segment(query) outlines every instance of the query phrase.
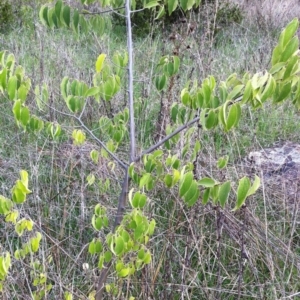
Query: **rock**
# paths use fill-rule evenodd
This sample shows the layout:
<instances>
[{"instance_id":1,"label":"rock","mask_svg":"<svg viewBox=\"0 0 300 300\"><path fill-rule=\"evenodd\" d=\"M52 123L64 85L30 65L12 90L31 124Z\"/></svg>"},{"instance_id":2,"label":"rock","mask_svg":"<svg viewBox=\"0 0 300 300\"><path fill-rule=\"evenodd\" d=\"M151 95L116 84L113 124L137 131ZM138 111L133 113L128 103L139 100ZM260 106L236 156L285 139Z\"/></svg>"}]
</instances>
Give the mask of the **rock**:
<instances>
[{"instance_id":1,"label":"rock","mask_svg":"<svg viewBox=\"0 0 300 300\"><path fill-rule=\"evenodd\" d=\"M278 197L283 199L290 205L299 207L300 201L300 145L292 142L286 142L282 145L275 145L274 147L263 149L259 151L250 152L246 160L247 170L248 173L255 173L261 177L262 181L268 189L268 192L274 194Z\"/></svg>"}]
</instances>

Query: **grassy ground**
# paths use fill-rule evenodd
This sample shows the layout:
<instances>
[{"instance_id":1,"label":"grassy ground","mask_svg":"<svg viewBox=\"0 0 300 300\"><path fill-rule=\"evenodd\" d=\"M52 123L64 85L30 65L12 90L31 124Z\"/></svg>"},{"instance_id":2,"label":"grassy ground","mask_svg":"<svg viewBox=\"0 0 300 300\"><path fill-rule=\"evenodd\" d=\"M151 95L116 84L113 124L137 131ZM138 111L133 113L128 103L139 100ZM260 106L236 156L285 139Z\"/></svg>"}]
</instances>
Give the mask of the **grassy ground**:
<instances>
[{"instance_id":1,"label":"grassy ground","mask_svg":"<svg viewBox=\"0 0 300 300\"><path fill-rule=\"evenodd\" d=\"M167 191L158 185L151 195L149 214L157 220L157 230L151 242L152 263L126 283L122 281L115 282L124 293L115 299L127 299L125 295L132 295L139 299L237 299L239 294L242 299L298 299L300 288L299 271L300 259L299 218L289 210L277 194L263 187L241 211L234 213L229 209L221 210L198 203L192 208L185 207L176 193ZM120 173L111 174L104 161L100 169L95 170L89 163L89 152L94 145L80 150L67 143L53 143L45 137L26 136L16 127L11 111L13 105L1 98L1 164L0 174L2 194L7 196L20 169L27 169L31 176L30 183L33 193L22 212L25 217L28 213L45 236L39 257L45 266L53 288L47 299L63 299L64 291L69 290L75 294L75 299L84 299L98 273L92 267L96 262L87 253L87 245L94 236L90 223L94 205L99 202L107 207L111 215L115 212L120 184ZM217 81L221 81L234 72L241 75L246 71L253 73L267 69L272 49L278 37L278 30L263 30L252 24L244 23L226 28L219 32L215 42L205 40L199 32L180 41L171 42L165 33L136 38L134 46L136 110L139 146L142 150L152 143L160 101L171 97L172 102L179 101L180 92L187 80L196 80L200 83L207 75L214 75ZM8 34L0 36L0 47L14 53L19 64L24 66L34 85L45 82L50 88L53 106L58 110L63 107L59 94L59 84L64 75L90 82L97 56L102 52L111 57L115 50L126 51L126 42L119 31L113 31L100 38L91 32L76 41L72 33L63 30L51 31L44 28L35 20L36 26L15 29ZM276 141L299 141L299 114L290 103L279 106L268 105L256 111L245 108L240 126L231 134L225 134L217 129L212 132L199 132L197 137L203 146L199 159L200 175L211 175L220 180L243 177L244 171L242 161L249 151L272 145ZM162 96L156 92L152 80L158 58L162 55L172 54L175 49L182 60L180 75L175 80L175 84ZM20 274L10 274L5 295L12 299L26 299L34 289L29 282L27 265L14 261ZM14 249L19 241L12 229L1 225L2 247ZM217 173L212 170L219 155L230 155L230 162L228 168ZM63 120L68 134L74 122L44 109L43 116L46 120ZM95 120L105 108L90 105L85 121ZM99 177L99 181L92 187L87 186L84 175L94 171ZM114 101L113 108L116 112L124 102L126 91L122 90ZM114 184L114 190L105 191L104 182L108 177ZM32 94L28 100L33 111L36 105ZM83 263L89 263L91 267L85 272L82 268ZM113 275L108 281L113 282Z\"/></svg>"}]
</instances>

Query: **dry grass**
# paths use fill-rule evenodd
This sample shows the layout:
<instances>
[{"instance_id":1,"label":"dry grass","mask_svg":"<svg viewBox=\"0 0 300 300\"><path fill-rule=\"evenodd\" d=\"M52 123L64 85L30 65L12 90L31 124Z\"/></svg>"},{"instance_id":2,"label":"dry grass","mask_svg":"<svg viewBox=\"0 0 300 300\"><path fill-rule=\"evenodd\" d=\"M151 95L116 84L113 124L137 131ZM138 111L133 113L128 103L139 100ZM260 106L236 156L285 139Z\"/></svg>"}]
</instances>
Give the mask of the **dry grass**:
<instances>
[{"instance_id":1,"label":"dry grass","mask_svg":"<svg viewBox=\"0 0 300 300\"><path fill-rule=\"evenodd\" d=\"M255 23L261 26L269 26L282 28L281 27L295 17L300 17L300 4L298 0L229 0L232 2L239 5L245 13L246 19L251 22Z\"/></svg>"},{"instance_id":2,"label":"dry grass","mask_svg":"<svg viewBox=\"0 0 300 300\"><path fill-rule=\"evenodd\" d=\"M233 192L228 207L222 210L211 205L202 205L201 200L192 208L187 208L179 198L176 190L167 191L162 183L149 196L148 216L157 222L156 232L149 245L153 256L151 264L126 282L119 280L112 273L108 282L115 282L120 288L120 296L107 295L106 299L128 299L130 294L140 300L161 299L212 299L296 299L299 295L300 254L299 221L296 213L289 214L281 193L274 194L271 188L263 185L258 194L247 201L247 206L239 212L231 212L236 199ZM0 167L2 179L2 193L7 196L20 168L27 169L31 175L30 183L33 193L22 208L22 216L31 215L44 237L38 257L44 265L53 288L47 299L63 299L64 290L72 291L75 299L84 299L98 277L97 260L87 254L87 245L96 234L91 227L91 218L95 204L100 203L108 208L109 214L113 220L119 189L119 174L110 174L105 162L97 169L90 163L89 152L93 147L74 148L71 144L59 145L46 140L44 146L40 141L28 142L22 133L17 134L10 108L2 102L2 131L2 153L4 167ZM290 106L284 110L267 105L263 111L250 112L246 110L239 129L227 135L218 130L211 132L202 132L194 138L201 141L202 151L197 162L202 177L213 175L215 179L222 181L231 179L236 182L245 174L240 162L249 149L253 150L273 142L280 137L298 139L299 119ZM257 30L246 30L243 26L228 28L217 46L207 47L198 34L181 46L182 70L172 91L172 101L178 101L180 90L188 79L200 80L213 73L219 82L233 72L242 74L246 71L255 72L267 67L274 40L271 34L265 35ZM58 87L59 81L65 74L86 79L99 51L107 53L120 46L107 39L104 49L98 49L94 41L88 40L85 47L72 44L64 33L62 37L42 29L40 37L47 43L44 49L44 79L53 89L53 97L59 104ZM163 47L157 40L150 39L136 46L136 71L141 71L143 82L136 82L137 95L140 90L147 91L138 95L142 104L138 115L144 117L138 126L142 136L141 141L147 143L151 138L144 122L155 123L156 117L152 112L159 98L151 82L152 72L157 60L149 62L150 67L145 69L145 63L153 55L171 53L175 46L167 41ZM13 269L18 271L10 274L5 291L7 297L13 299L29 299L35 287L31 286L30 266L13 260ZM6 44L27 67L37 83L40 78L39 57L30 64L26 53L39 52L40 40L33 52L24 35L24 40L11 38L11 44ZM257 24L255 14L267 22L267 12L272 12L272 22L277 19L275 10L282 14L280 22L290 18L287 12L278 9L274 3L271 11L266 5L272 1L262 2L263 11L251 10L260 6L259 0L249 3L249 17ZM91 170L101 179L110 178L113 186L107 191L102 191L103 181L91 187L87 186L86 177ZM13 249L17 242L12 228L1 228L3 248ZM217 157L229 154L230 162L228 168L214 173ZM90 263L90 269L85 272L82 267L82 263ZM94 110L92 117L99 115L99 110ZM273 1L283 5L289 1ZM246 7L246 2L238 1ZM105 232L98 234L104 238ZM294 6L290 13L296 11Z\"/></svg>"}]
</instances>

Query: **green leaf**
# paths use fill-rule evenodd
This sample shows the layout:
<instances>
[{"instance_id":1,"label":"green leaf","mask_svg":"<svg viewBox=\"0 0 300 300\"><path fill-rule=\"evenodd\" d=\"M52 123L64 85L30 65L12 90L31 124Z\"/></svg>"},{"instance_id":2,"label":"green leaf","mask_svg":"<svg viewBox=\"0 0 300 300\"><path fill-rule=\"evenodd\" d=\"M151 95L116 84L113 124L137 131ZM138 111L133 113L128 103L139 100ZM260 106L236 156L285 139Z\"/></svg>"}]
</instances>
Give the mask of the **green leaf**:
<instances>
[{"instance_id":1,"label":"green leaf","mask_svg":"<svg viewBox=\"0 0 300 300\"><path fill-rule=\"evenodd\" d=\"M49 10L48 8L47 18L49 25L47 25L51 28L53 28L55 24L54 25L53 18L53 14L56 18L55 11L55 9L54 8L50 8Z\"/></svg>"},{"instance_id":2,"label":"green leaf","mask_svg":"<svg viewBox=\"0 0 300 300\"><path fill-rule=\"evenodd\" d=\"M194 181L193 181L188 191L183 197L186 204L190 207L195 204L199 197L200 191L199 191L197 183Z\"/></svg>"},{"instance_id":3,"label":"green leaf","mask_svg":"<svg viewBox=\"0 0 300 300\"><path fill-rule=\"evenodd\" d=\"M219 201L222 208L224 208L226 203L228 199L231 188L231 184L230 181L228 181L224 183L220 186L219 193Z\"/></svg>"},{"instance_id":4,"label":"green leaf","mask_svg":"<svg viewBox=\"0 0 300 300\"><path fill-rule=\"evenodd\" d=\"M31 251L35 253L36 252L37 252L39 248L39 244L42 237L42 235L38 232L37 231L36 236L37 237L31 238L30 243Z\"/></svg>"},{"instance_id":5,"label":"green leaf","mask_svg":"<svg viewBox=\"0 0 300 300\"><path fill-rule=\"evenodd\" d=\"M114 249L116 255L119 256L125 251L125 244L123 238L121 236L117 236L114 241L115 246Z\"/></svg>"},{"instance_id":6,"label":"green leaf","mask_svg":"<svg viewBox=\"0 0 300 300\"><path fill-rule=\"evenodd\" d=\"M16 210L12 211L7 212L7 213L5 217L5 222L9 223L10 222L14 224L16 224L16 222L19 216L19 212Z\"/></svg>"},{"instance_id":7,"label":"green leaf","mask_svg":"<svg viewBox=\"0 0 300 300\"><path fill-rule=\"evenodd\" d=\"M165 9L164 5L162 5L159 10L156 17L155 16L155 20L157 20L161 18L165 15Z\"/></svg>"},{"instance_id":8,"label":"green leaf","mask_svg":"<svg viewBox=\"0 0 300 300\"><path fill-rule=\"evenodd\" d=\"M145 4L144 6L145 10L147 7L149 9L154 7L159 6L159 4L157 0L153 0L155 1L151 1Z\"/></svg>"},{"instance_id":9,"label":"green leaf","mask_svg":"<svg viewBox=\"0 0 300 300\"><path fill-rule=\"evenodd\" d=\"M89 243L89 247L88 249L89 253L93 255L94 254L99 253L101 252L103 247L100 241L96 239L94 239Z\"/></svg>"},{"instance_id":10,"label":"green leaf","mask_svg":"<svg viewBox=\"0 0 300 300\"><path fill-rule=\"evenodd\" d=\"M168 0L168 9L169 17L172 13L173 12L174 12L178 5L178 0Z\"/></svg>"},{"instance_id":11,"label":"green leaf","mask_svg":"<svg viewBox=\"0 0 300 300\"><path fill-rule=\"evenodd\" d=\"M224 127L226 128L227 126L227 120L226 113L229 102L230 101L226 101L219 109L219 119Z\"/></svg>"},{"instance_id":12,"label":"green leaf","mask_svg":"<svg viewBox=\"0 0 300 300\"><path fill-rule=\"evenodd\" d=\"M22 105L20 100L16 101L15 102L13 108L13 113L15 117L15 118L18 122L20 120L21 112L21 105Z\"/></svg>"},{"instance_id":13,"label":"green leaf","mask_svg":"<svg viewBox=\"0 0 300 300\"><path fill-rule=\"evenodd\" d=\"M185 174L181 180L179 187L179 193L180 197L182 197L187 193L191 186L193 181L193 173L191 172L189 172Z\"/></svg>"},{"instance_id":14,"label":"green leaf","mask_svg":"<svg viewBox=\"0 0 300 300\"><path fill-rule=\"evenodd\" d=\"M248 191L247 196L247 197L254 194L260 186L260 178L256 175L255 174L255 179L252 185Z\"/></svg>"},{"instance_id":15,"label":"green leaf","mask_svg":"<svg viewBox=\"0 0 300 300\"><path fill-rule=\"evenodd\" d=\"M203 84L202 88L204 99L204 107L210 107L210 104L212 93L211 87L207 84Z\"/></svg>"},{"instance_id":16,"label":"green leaf","mask_svg":"<svg viewBox=\"0 0 300 300\"><path fill-rule=\"evenodd\" d=\"M273 100L277 103L282 101L286 99L290 94L291 90L291 82L287 82L284 86L278 84L276 88Z\"/></svg>"},{"instance_id":17,"label":"green leaf","mask_svg":"<svg viewBox=\"0 0 300 300\"><path fill-rule=\"evenodd\" d=\"M155 81L155 85L157 90L160 91L164 89L166 85L167 80L167 76L164 74L161 76L156 76Z\"/></svg>"},{"instance_id":18,"label":"green leaf","mask_svg":"<svg viewBox=\"0 0 300 300\"><path fill-rule=\"evenodd\" d=\"M0 73L0 88L1 86L4 91L6 89L7 81L7 68L4 68Z\"/></svg>"},{"instance_id":19,"label":"green leaf","mask_svg":"<svg viewBox=\"0 0 300 300\"><path fill-rule=\"evenodd\" d=\"M227 100L235 100L238 94L239 95L240 95L242 90L244 87L244 85L237 85L237 87L236 85L232 91L231 91L227 97Z\"/></svg>"},{"instance_id":20,"label":"green leaf","mask_svg":"<svg viewBox=\"0 0 300 300\"><path fill-rule=\"evenodd\" d=\"M103 226L103 219L100 217L95 216L97 215L93 215L92 220L92 226L96 229L94 230L99 230L97 231L101 230L101 229Z\"/></svg>"},{"instance_id":21,"label":"green leaf","mask_svg":"<svg viewBox=\"0 0 300 300\"><path fill-rule=\"evenodd\" d=\"M199 152L201 148L201 145L198 139L195 143L194 150L197 154Z\"/></svg>"},{"instance_id":22,"label":"green leaf","mask_svg":"<svg viewBox=\"0 0 300 300\"><path fill-rule=\"evenodd\" d=\"M252 98L252 85L251 80L248 80L245 87L244 94L242 99L242 103L245 103Z\"/></svg>"},{"instance_id":23,"label":"green leaf","mask_svg":"<svg viewBox=\"0 0 300 300\"><path fill-rule=\"evenodd\" d=\"M24 202L25 202L26 198L26 194L20 189L19 188L15 188L13 189L12 198L13 202L18 203L16 204L20 204Z\"/></svg>"},{"instance_id":24,"label":"green leaf","mask_svg":"<svg viewBox=\"0 0 300 300\"><path fill-rule=\"evenodd\" d=\"M122 270L118 272L118 276L122 278L127 277L129 275L130 269L131 268L123 268Z\"/></svg>"},{"instance_id":25,"label":"green leaf","mask_svg":"<svg viewBox=\"0 0 300 300\"><path fill-rule=\"evenodd\" d=\"M143 175L140 180L139 187L142 188L146 185L147 185L147 184L151 177L151 174L150 173L147 173L143 174Z\"/></svg>"},{"instance_id":26,"label":"green leaf","mask_svg":"<svg viewBox=\"0 0 300 300\"><path fill-rule=\"evenodd\" d=\"M75 10L73 16L73 27L74 31L78 34L79 22L79 14L78 10Z\"/></svg>"},{"instance_id":27,"label":"green leaf","mask_svg":"<svg viewBox=\"0 0 300 300\"><path fill-rule=\"evenodd\" d=\"M182 90L181 93L181 101L185 106L190 107L191 105L191 98L190 94L186 88Z\"/></svg>"},{"instance_id":28,"label":"green leaf","mask_svg":"<svg viewBox=\"0 0 300 300\"><path fill-rule=\"evenodd\" d=\"M86 19L85 21L85 16L84 18L81 14L79 19L80 27L82 33L87 33L88 29L88 25Z\"/></svg>"},{"instance_id":29,"label":"green leaf","mask_svg":"<svg viewBox=\"0 0 300 300\"><path fill-rule=\"evenodd\" d=\"M116 87L118 86L115 78L114 77L110 77L104 84L104 85L101 86L102 90L102 94L101 95L105 101L109 101L116 92Z\"/></svg>"},{"instance_id":30,"label":"green leaf","mask_svg":"<svg viewBox=\"0 0 300 300\"><path fill-rule=\"evenodd\" d=\"M293 37L295 38L292 38L286 47L280 58L280 59L281 62L285 62L289 60L293 55L296 55L296 51L298 51L299 47L299 41L297 37Z\"/></svg>"},{"instance_id":31,"label":"green leaf","mask_svg":"<svg viewBox=\"0 0 300 300\"><path fill-rule=\"evenodd\" d=\"M14 75L10 77L7 84L7 90L8 96L10 100L14 100L17 94L17 77Z\"/></svg>"},{"instance_id":32,"label":"green leaf","mask_svg":"<svg viewBox=\"0 0 300 300\"><path fill-rule=\"evenodd\" d=\"M215 127L216 123L216 122L218 118L217 114L211 109L208 114L208 115L205 119L205 126L207 129L211 129L211 128Z\"/></svg>"},{"instance_id":33,"label":"green leaf","mask_svg":"<svg viewBox=\"0 0 300 300\"><path fill-rule=\"evenodd\" d=\"M25 182L20 181L22 180L17 180L15 185L13 189L17 189L19 190L26 195L26 194L30 194L31 192L28 188L28 187Z\"/></svg>"},{"instance_id":34,"label":"green leaf","mask_svg":"<svg viewBox=\"0 0 300 300\"><path fill-rule=\"evenodd\" d=\"M63 4L61 0L58 0L55 5L55 13L58 19L60 19L62 8Z\"/></svg>"},{"instance_id":35,"label":"green leaf","mask_svg":"<svg viewBox=\"0 0 300 300\"><path fill-rule=\"evenodd\" d=\"M174 67L173 71L174 71L173 75L177 73L179 69L180 65L180 60L178 56L173 56L173 63Z\"/></svg>"},{"instance_id":36,"label":"green leaf","mask_svg":"<svg viewBox=\"0 0 300 300\"><path fill-rule=\"evenodd\" d=\"M104 254L104 259L106 263L110 262L112 258L112 253L110 251L106 251Z\"/></svg>"},{"instance_id":37,"label":"green leaf","mask_svg":"<svg viewBox=\"0 0 300 300\"><path fill-rule=\"evenodd\" d=\"M90 156L92 160L95 164L97 164L99 159L99 152L93 149L90 153Z\"/></svg>"},{"instance_id":38,"label":"green leaf","mask_svg":"<svg viewBox=\"0 0 300 300\"><path fill-rule=\"evenodd\" d=\"M298 18L294 18L285 28L282 32L279 38L279 44L282 49L284 49L292 38L293 38L298 28L299 24Z\"/></svg>"},{"instance_id":39,"label":"green leaf","mask_svg":"<svg viewBox=\"0 0 300 300\"><path fill-rule=\"evenodd\" d=\"M95 178L94 173L93 175L92 173L88 175L87 178L87 182L89 186L93 185L95 181Z\"/></svg>"},{"instance_id":40,"label":"green leaf","mask_svg":"<svg viewBox=\"0 0 300 300\"><path fill-rule=\"evenodd\" d=\"M84 143L86 136L85 138L85 133L81 130L74 130L72 134L73 140L75 145L81 145Z\"/></svg>"},{"instance_id":41,"label":"green leaf","mask_svg":"<svg viewBox=\"0 0 300 300\"><path fill-rule=\"evenodd\" d=\"M51 139L55 139L59 138L59 137L61 133L61 126L59 124L55 124L51 123L47 126L47 131L50 136L53 138Z\"/></svg>"},{"instance_id":42,"label":"green leaf","mask_svg":"<svg viewBox=\"0 0 300 300\"><path fill-rule=\"evenodd\" d=\"M28 188L28 172L24 170L21 170L20 173L21 182L23 183L26 188ZM30 191L28 190L25 192L30 193Z\"/></svg>"},{"instance_id":43,"label":"green leaf","mask_svg":"<svg viewBox=\"0 0 300 300\"><path fill-rule=\"evenodd\" d=\"M49 26L48 15L48 7L46 5L42 5L39 12L39 16L40 20L44 26Z\"/></svg>"},{"instance_id":44,"label":"green leaf","mask_svg":"<svg viewBox=\"0 0 300 300\"><path fill-rule=\"evenodd\" d=\"M218 200L219 200L219 193L220 185L215 185L214 187L210 188L210 196L212 199L213 204L216 205Z\"/></svg>"},{"instance_id":45,"label":"green leaf","mask_svg":"<svg viewBox=\"0 0 300 300\"><path fill-rule=\"evenodd\" d=\"M291 75L295 75L293 74L292 73L292 72L294 69L296 65L298 65L299 58L298 56L294 56L290 58L287 64L283 77L283 81L288 79Z\"/></svg>"},{"instance_id":46,"label":"green leaf","mask_svg":"<svg viewBox=\"0 0 300 300\"><path fill-rule=\"evenodd\" d=\"M236 205L234 209L235 210L239 209L245 202L247 196L250 188L250 182L249 178L245 176L241 179L240 179L237 191L237 200Z\"/></svg>"},{"instance_id":47,"label":"green leaf","mask_svg":"<svg viewBox=\"0 0 300 300\"><path fill-rule=\"evenodd\" d=\"M149 264L151 261L151 253L148 251L145 255L143 259L143 261L145 264Z\"/></svg>"},{"instance_id":48,"label":"green leaf","mask_svg":"<svg viewBox=\"0 0 300 300\"><path fill-rule=\"evenodd\" d=\"M69 80L69 78L68 77L64 77L62 80L61 84L60 85L61 91L62 97L63 95L64 100L66 100L68 96L68 91L67 91Z\"/></svg>"},{"instance_id":49,"label":"green leaf","mask_svg":"<svg viewBox=\"0 0 300 300\"><path fill-rule=\"evenodd\" d=\"M228 94L227 88L223 85L222 84L219 88L219 93L221 101L224 102L226 101Z\"/></svg>"},{"instance_id":50,"label":"green leaf","mask_svg":"<svg viewBox=\"0 0 300 300\"><path fill-rule=\"evenodd\" d=\"M280 45L278 45L273 49L271 61L273 68L276 64L280 63L280 58L282 49L281 49Z\"/></svg>"},{"instance_id":51,"label":"green leaf","mask_svg":"<svg viewBox=\"0 0 300 300\"><path fill-rule=\"evenodd\" d=\"M202 201L203 205L206 205L208 203L210 194L210 188L206 188L208 189L204 189L206 190L204 191Z\"/></svg>"},{"instance_id":52,"label":"green leaf","mask_svg":"<svg viewBox=\"0 0 300 300\"><path fill-rule=\"evenodd\" d=\"M6 215L6 214L10 212L13 206L13 202L11 200L6 198L1 195L0 196L0 214Z\"/></svg>"},{"instance_id":53,"label":"green leaf","mask_svg":"<svg viewBox=\"0 0 300 300\"><path fill-rule=\"evenodd\" d=\"M96 70L97 73L101 72L102 68L103 68L103 64L106 57L106 54L100 54L97 59L95 66Z\"/></svg>"},{"instance_id":54,"label":"green leaf","mask_svg":"<svg viewBox=\"0 0 300 300\"><path fill-rule=\"evenodd\" d=\"M134 208L138 208L142 209L145 206L147 199L146 195L142 194L138 192L136 193L135 194L132 199L132 205Z\"/></svg>"},{"instance_id":55,"label":"green leaf","mask_svg":"<svg viewBox=\"0 0 300 300\"><path fill-rule=\"evenodd\" d=\"M24 108L21 108L20 120L19 120L22 126L25 128L28 123L30 119L30 115L29 110L27 107L22 107Z\"/></svg>"},{"instance_id":56,"label":"green leaf","mask_svg":"<svg viewBox=\"0 0 300 300\"><path fill-rule=\"evenodd\" d=\"M89 88L86 92L84 96L87 97L89 97L97 95L99 92L99 88L97 87L93 87Z\"/></svg>"},{"instance_id":57,"label":"green leaf","mask_svg":"<svg viewBox=\"0 0 300 300\"><path fill-rule=\"evenodd\" d=\"M205 177L198 181L198 184L207 188L210 188L216 185L217 184L215 180L211 178Z\"/></svg>"},{"instance_id":58,"label":"green leaf","mask_svg":"<svg viewBox=\"0 0 300 300\"><path fill-rule=\"evenodd\" d=\"M229 111L228 116L226 123L226 130L229 131L232 127L236 126L239 121L241 114L241 108L239 104L237 103L231 106Z\"/></svg>"},{"instance_id":59,"label":"green leaf","mask_svg":"<svg viewBox=\"0 0 300 300\"><path fill-rule=\"evenodd\" d=\"M173 179L171 175L170 174L166 174L164 178L165 185L169 188L171 188L173 184Z\"/></svg>"},{"instance_id":60,"label":"green leaf","mask_svg":"<svg viewBox=\"0 0 300 300\"><path fill-rule=\"evenodd\" d=\"M286 62L281 62L277 63L273 66L272 67L269 72L272 76L273 75L279 72L286 64Z\"/></svg>"},{"instance_id":61,"label":"green leaf","mask_svg":"<svg viewBox=\"0 0 300 300\"><path fill-rule=\"evenodd\" d=\"M276 87L276 83L272 75L271 74L266 85L263 91L261 97L260 95L260 100L262 103L264 102L273 95L274 92Z\"/></svg>"},{"instance_id":62,"label":"green leaf","mask_svg":"<svg viewBox=\"0 0 300 300\"><path fill-rule=\"evenodd\" d=\"M217 163L217 167L220 169L222 169L226 167L228 162L229 156L227 155L224 157L219 158L218 162Z\"/></svg>"},{"instance_id":63,"label":"green leaf","mask_svg":"<svg viewBox=\"0 0 300 300\"><path fill-rule=\"evenodd\" d=\"M180 0L180 5L184 12L191 10L191 9L195 3L195 1L193 0Z\"/></svg>"},{"instance_id":64,"label":"green leaf","mask_svg":"<svg viewBox=\"0 0 300 300\"><path fill-rule=\"evenodd\" d=\"M63 20L67 27L70 27L70 20L71 16L70 7L66 5L66 6L63 7L63 11L62 14Z\"/></svg>"},{"instance_id":65,"label":"green leaf","mask_svg":"<svg viewBox=\"0 0 300 300\"><path fill-rule=\"evenodd\" d=\"M26 99L29 91L28 87L23 84L19 87L17 94L18 95L18 99L20 99L23 103Z\"/></svg>"}]
</instances>

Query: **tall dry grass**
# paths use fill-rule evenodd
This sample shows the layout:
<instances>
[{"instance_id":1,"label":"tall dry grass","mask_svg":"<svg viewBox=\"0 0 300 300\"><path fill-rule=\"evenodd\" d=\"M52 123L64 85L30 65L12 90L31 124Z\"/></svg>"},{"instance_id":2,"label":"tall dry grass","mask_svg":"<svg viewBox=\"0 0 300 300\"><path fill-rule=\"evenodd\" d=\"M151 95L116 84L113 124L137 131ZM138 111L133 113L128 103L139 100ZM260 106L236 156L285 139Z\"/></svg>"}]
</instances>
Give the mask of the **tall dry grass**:
<instances>
[{"instance_id":1,"label":"tall dry grass","mask_svg":"<svg viewBox=\"0 0 300 300\"><path fill-rule=\"evenodd\" d=\"M245 18L249 21L263 26L267 25L273 27L281 27L283 26L292 19L296 17L300 18L300 2L297 0L229 0L238 5L242 8L245 13Z\"/></svg>"}]
</instances>

